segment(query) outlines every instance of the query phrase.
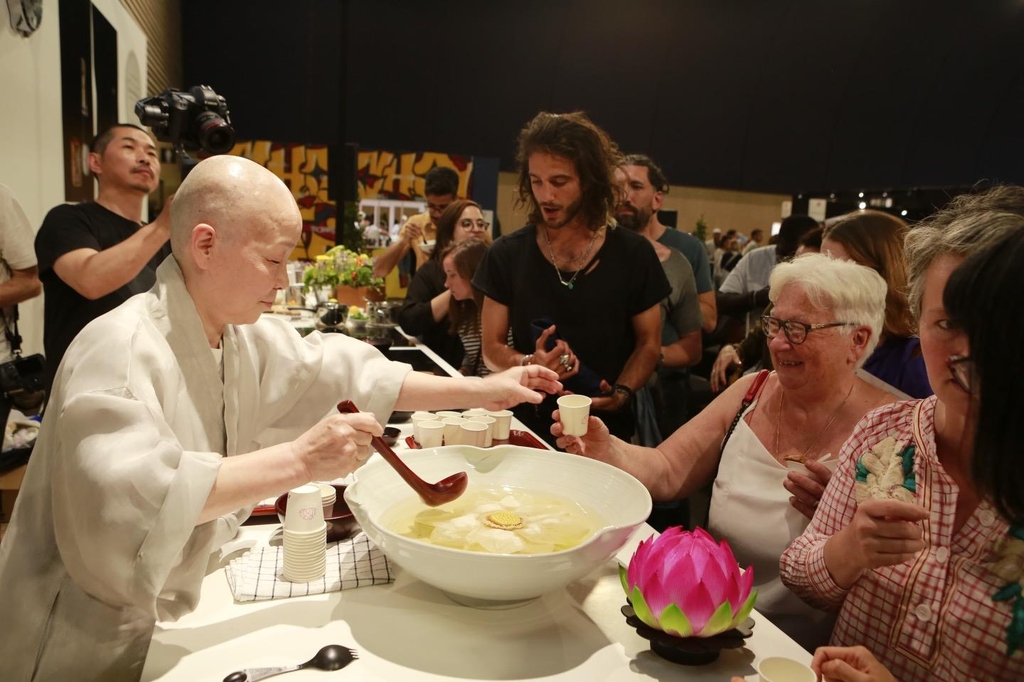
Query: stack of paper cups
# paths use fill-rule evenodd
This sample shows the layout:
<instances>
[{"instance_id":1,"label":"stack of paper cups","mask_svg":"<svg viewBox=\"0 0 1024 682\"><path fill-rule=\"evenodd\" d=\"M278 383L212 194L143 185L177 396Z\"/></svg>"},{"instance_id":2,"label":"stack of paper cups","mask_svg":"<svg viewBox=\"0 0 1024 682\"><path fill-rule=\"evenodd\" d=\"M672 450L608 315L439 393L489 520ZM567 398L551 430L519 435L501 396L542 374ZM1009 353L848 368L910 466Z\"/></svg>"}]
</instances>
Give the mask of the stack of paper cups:
<instances>
[{"instance_id":1,"label":"stack of paper cups","mask_svg":"<svg viewBox=\"0 0 1024 682\"><path fill-rule=\"evenodd\" d=\"M326 524L324 518L321 491L318 485L308 484L289 490L283 532L284 562L283 572L285 579L291 582L309 582L324 577L326 566Z\"/></svg>"}]
</instances>

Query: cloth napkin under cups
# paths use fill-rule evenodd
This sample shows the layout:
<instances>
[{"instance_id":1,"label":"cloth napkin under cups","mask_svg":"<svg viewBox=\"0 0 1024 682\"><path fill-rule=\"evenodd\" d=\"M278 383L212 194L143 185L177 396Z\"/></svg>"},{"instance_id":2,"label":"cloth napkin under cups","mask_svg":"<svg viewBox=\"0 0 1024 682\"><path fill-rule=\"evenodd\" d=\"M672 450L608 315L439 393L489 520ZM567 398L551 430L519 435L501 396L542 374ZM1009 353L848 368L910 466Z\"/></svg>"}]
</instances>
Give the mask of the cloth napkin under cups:
<instances>
[{"instance_id":1,"label":"cloth napkin under cups","mask_svg":"<svg viewBox=\"0 0 1024 682\"><path fill-rule=\"evenodd\" d=\"M231 590L236 602L256 601L318 594L390 582L394 581L394 570L383 553L370 543L365 534L361 533L352 538L328 544L326 552L327 563L325 576L309 583L292 583L283 578L284 554L283 547L257 547L229 563L225 572Z\"/></svg>"}]
</instances>

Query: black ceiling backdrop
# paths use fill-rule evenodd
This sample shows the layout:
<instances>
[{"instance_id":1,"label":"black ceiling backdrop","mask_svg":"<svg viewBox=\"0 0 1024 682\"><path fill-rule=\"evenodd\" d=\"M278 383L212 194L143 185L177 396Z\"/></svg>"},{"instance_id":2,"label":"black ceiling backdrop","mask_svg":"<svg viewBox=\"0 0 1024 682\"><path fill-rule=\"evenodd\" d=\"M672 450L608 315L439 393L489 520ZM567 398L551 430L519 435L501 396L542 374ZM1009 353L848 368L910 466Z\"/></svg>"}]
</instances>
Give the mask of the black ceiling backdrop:
<instances>
[{"instance_id":1,"label":"black ceiling backdrop","mask_svg":"<svg viewBox=\"0 0 1024 682\"><path fill-rule=\"evenodd\" d=\"M1024 48L1024 3L1020 0L625 0L454 0L429 2L408 0L211 0L182 3L186 86L205 82L227 97L241 138L334 144L348 140L366 148L440 151L501 158L502 169L512 170L516 133L536 112L583 109L611 133L625 152L648 152L662 165L673 184L784 192L958 186L984 181L1024 182Z\"/></svg>"}]
</instances>

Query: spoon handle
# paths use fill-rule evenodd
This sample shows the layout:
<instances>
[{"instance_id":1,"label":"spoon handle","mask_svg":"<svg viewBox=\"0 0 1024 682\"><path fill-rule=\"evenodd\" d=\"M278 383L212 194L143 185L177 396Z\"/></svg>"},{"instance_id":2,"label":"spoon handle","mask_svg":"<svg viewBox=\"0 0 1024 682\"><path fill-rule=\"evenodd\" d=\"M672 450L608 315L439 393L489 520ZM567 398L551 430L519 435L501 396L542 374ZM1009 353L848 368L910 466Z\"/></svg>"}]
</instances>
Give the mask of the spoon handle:
<instances>
[{"instance_id":1,"label":"spoon handle","mask_svg":"<svg viewBox=\"0 0 1024 682\"><path fill-rule=\"evenodd\" d=\"M223 682L256 682L277 675L298 670L303 666L297 665L292 666L257 668L250 668L235 672L225 677Z\"/></svg>"},{"instance_id":2,"label":"spoon handle","mask_svg":"<svg viewBox=\"0 0 1024 682\"><path fill-rule=\"evenodd\" d=\"M372 436L371 444L387 463L391 465L405 482L422 497L426 499L430 496L429 484L418 477L380 436ZM340 413L354 414L359 412L358 408L348 399L339 403L337 407Z\"/></svg>"}]
</instances>

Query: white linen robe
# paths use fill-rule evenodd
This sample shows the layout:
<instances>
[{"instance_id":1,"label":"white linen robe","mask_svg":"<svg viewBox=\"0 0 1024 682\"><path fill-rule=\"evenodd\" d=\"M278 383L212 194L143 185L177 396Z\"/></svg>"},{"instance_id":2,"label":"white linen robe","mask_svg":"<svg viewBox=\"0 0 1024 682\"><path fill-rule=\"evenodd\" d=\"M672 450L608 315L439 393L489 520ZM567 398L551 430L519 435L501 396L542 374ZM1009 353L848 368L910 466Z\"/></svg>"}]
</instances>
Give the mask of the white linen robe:
<instances>
[{"instance_id":1,"label":"white linen robe","mask_svg":"<svg viewBox=\"0 0 1024 682\"><path fill-rule=\"evenodd\" d=\"M0 680L138 680L156 620L174 620L194 609L211 552L233 535L252 507L201 525L195 525L218 473L222 457L245 453L296 438L347 398L385 423L410 366L388 361L370 345L339 334L301 338L289 324L272 319L225 329L223 339L223 379L176 261L170 256L159 268L156 286L89 324L72 343L58 371L46 415L0 553Z\"/></svg>"}]
</instances>

